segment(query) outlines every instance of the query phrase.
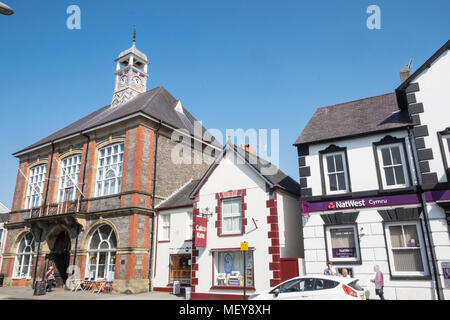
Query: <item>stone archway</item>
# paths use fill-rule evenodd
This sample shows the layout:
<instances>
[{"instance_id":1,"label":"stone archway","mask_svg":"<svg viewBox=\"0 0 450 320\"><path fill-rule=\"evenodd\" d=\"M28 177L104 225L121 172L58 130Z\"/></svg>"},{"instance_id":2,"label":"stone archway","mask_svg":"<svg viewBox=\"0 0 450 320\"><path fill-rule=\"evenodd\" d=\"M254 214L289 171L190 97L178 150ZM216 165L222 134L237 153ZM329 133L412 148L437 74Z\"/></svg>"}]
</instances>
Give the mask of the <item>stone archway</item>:
<instances>
[{"instance_id":1,"label":"stone archway","mask_svg":"<svg viewBox=\"0 0 450 320\"><path fill-rule=\"evenodd\" d=\"M50 265L53 265L55 270L55 275L57 287L62 287L67 279L67 270L70 262L70 258L71 240L69 233L65 228L54 233L47 240L49 245L50 251L47 257L47 270Z\"/></svg>"}]
</instances>

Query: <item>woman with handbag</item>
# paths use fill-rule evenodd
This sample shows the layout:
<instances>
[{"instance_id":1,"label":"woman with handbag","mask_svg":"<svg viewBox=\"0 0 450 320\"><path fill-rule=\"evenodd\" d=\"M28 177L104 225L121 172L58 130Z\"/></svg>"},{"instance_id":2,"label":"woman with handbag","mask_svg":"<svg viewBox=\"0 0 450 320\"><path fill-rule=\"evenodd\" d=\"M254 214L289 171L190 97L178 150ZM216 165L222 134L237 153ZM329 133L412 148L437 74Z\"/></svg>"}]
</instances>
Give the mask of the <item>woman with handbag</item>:
<instances>
[{"instance_id":1,"label":"woman with handbag","mask_svg":"<svg viewBox=\"0 0 450 320\"><path fill-rule=\"evenodd\" d=\"M51 292L54 285L55 279L54 273L54 269L53 266L50 266L48 272L47 270L45 278L47 282L47 292Z\"/></svg>"},{"instance_id":2,"label":"woman with handbag","mask_svg":"<svg viewBox=\"0 0 450 320\"><path fill-rule=\"evenodd\" d=\"M384 294L383 290L384 286L384 278L383 274L380 270L380 266L376 265L374 267L375 274L375 278L370 281L374 283L375 283L375 290L376 294L380 297L381 300L385 300L384 298Z\"/></svg>"}]
</instances>

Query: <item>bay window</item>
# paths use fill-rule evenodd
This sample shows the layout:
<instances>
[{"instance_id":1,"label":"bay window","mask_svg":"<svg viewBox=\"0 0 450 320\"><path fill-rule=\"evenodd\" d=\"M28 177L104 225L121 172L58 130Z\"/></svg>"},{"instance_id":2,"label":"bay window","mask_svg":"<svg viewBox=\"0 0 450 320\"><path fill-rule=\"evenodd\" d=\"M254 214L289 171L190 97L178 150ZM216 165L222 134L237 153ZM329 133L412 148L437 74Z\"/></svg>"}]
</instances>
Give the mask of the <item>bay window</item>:
<instances>
[{"instance_id":1,"label":"bay window","mask_svg":"<svg viewBox=\"0 0 450 320\"><path fill-rule=\"evenodd\" d=\"M45 181L46 177L46 164L40 165L34 167L30 169L27 191L25 202L25 209L28 209L38 207L41 205L44 186Z\"/></svg>"},{"instance_id":2,"label":"bay window","mask_svg":"<svg viewBox=\"0 0 450 320\"><path fill-rule=\"evenodd\" d=\"M426 261L426 256L423 239L419 222L407 222L403 223L394 223L386 224L385 227L389 257L392 275L403 276L424 276L428 275L428 267Z\"/></svg>"},{"instance_id":3,"label":"bay window","mask_svg":"<svg viewBox=\"0 0 450 320\"><path fill-rule=\"evenodd\" d=\"M121 192L122 174L123 167L124 147L124 143L119 143L112 145L103 148L99 150L96 192L96 196L104 196Z\"/></svg>"},{"instance_id":4,"label":"bay window","mask_svg":"<svg viewBox=\"0 0 450 320\"><path fill-rule=\"evenodd\" d=\"M247 282L245 286L254 287L254 276L253 249L246 252L244 262L244 253L239 250L232 250L228 251L213 251L213 269L214 286L229 287L242 287L244 284L244 274Z\"/></svg>"}]
</instances>

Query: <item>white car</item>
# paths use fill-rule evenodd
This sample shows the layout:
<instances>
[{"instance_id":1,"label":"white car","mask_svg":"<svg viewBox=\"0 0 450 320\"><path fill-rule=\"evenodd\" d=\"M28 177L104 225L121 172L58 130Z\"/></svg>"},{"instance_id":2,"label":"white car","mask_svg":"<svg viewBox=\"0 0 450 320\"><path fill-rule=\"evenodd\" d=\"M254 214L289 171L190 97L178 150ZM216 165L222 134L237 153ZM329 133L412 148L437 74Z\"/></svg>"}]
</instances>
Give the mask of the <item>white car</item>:
<instances>
[{"instance_id":1,"label":"white car","mask_svg":"<svg viewBox=\"0 0 450 320\"><path fill-rule=\"evenodd\" d=\"M290 279L268 290L251 295L249 299L252 300L366 300L364 290L358 285L358 279L348 277L326 276L303 276Z\"/></svg>"}]
</instances>

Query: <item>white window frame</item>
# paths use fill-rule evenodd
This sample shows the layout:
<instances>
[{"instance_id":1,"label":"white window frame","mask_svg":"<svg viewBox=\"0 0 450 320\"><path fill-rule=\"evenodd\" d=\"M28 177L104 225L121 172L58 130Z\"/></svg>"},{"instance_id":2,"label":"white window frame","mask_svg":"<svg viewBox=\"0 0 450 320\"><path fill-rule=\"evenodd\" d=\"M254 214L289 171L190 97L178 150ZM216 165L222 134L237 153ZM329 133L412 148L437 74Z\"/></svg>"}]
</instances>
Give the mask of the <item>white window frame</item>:
<instances>
[{"instance_id":1,"label":"white window frame","mask_svg":"<svg viewBox=\"0 0 450 320\"><path fill-rule=\"evenodd\" d=\"M324 177L326 189L326 193L329 194L338 194L345 193L349 192L349 182L347 168L347 161L346 156L344 151L340 151L338 152L328 153L324 153L322 156L323 165L324 171ZM330 185L329 179L329 175L334 174L338 174L340 173L344 173L345 185L345 190L331 190ZM328 170L327 157L332 156L335 163L336 165L335 156L339 155L342 157L343 171L337 171L330 173Z\"/></svg>"},{"instance_id":2,"label":"white window frame","mask_svg":"<svg viewBox=\"0 0 450 320\"><path fill-rule=\"evenodd\" d=\"M222 235L226 235L241 234L242 232L242 198L240 197L236 197L234 198L226 198L221 200L222 211L221 218L222 219L221 224L222 225L221 232ZM239 208L238 212L224 213L224 204L227 202L235 202L235 201L239 203ZM237 229L225 230L225 219L237 219L235 218L239 218L239 228Z\"/></svg>"},{"instance_id":3,"label":"white window frame","mask_svg":"<svg viewBox=\"0 0 450 320\"><path fill-rule=\"evenodd\" d=\"M41 164L33 167L29 170L27 190L25 205L25 209L38 208L42 203L43 191L46 179L47 169L47 164Z\"/></svg>"},{"instance_id":4,"label":"white window frame","mask_svg":"<svg viewBox=\"0 0 450 320\"><path fill-rule=\"evenodd\" d=\"M100 256L100 254L106 253L105 266L106 274L107 278L112 268L115 274L115 264L111 264L111 256L117 257L116 256L117 247L111 247L111 237L114 236L116 240L116 246L117 246L117 237L112 227L107 239L103 239L99 229L105 225L100 225L92 234L89 240L87 253L87 257L85 267L85 280L91 280L96 281L103 280L105 277L98 277L98 273ZM90 269L91 263L90 258L91 254L96 256L96 265L94 279L91 279L90 273ZM99 233L100 241L96 249L91 249L91 242L96 234ZM101 249L100 247L103 242L107 243L110 249Z\"/></svg>"},{"instance_id":5,"label":"white window frame","mask_svg":"<svg viewBox=\"0 0 450 320\"><path fill-rule=\"evenodd\" d=\"M447 168L444 169L446 170L450 168L450 145L449 147L450 141L450 135L448 134L446 135L444 135L440 138L442 138L442 142L444 151L444 155L443 155L446 159L447 164Z\"/></svg>"},{"instance_id":6,"label":"white window frame","mask_svg":"<svg viewBox=\"0 0 450 320\"><path fill-rule=\"evenodd\" d=\"M159 215L160 219L159 228L159 241L170 241L171 225L171 214L169 213L164 213L166 214L161 214ZM165 235L165 229L167 229L167 238Z\"/></svg>"},{"instance_id":7,"label":"white window frame","mask_svg":"<svg viewBox=\"0 0 450 320\"><path fill-rule=\"evenodd\" d=\"M328 260L334 262L357 262L361 261L360 247L358 235L357 225L351 224L347 225L329 225L325 226L325 233L327 246ZM343 229L345 228L352 228L354 233L355 249L356 253L356 257L352 258L353 257L335 258L333 257L333 253L332 249L331 234L330 230L333 229Z\"/></svg>"},{"instance_id":8,"label":"white window frame","mask_svg":"<svg viewBox=\"0 0 450 320\"><path fill-rule=\"evenodd\" d=\"M74 201L77 197L77 186L79 182L79 178L81 166L81 154L77 154L65 158L60 161L61 165L58 194L57 202ZM71 190L71 197L68 199L66 199L68 190Z\"/></svg>"},{"instance_id":9,"label":"white window frame","mask_svg":"<svg viewBox=\"0 0 450 320\"><path fill-rule=\"evenodd\" d=\"M97 197L120 193L121 191L123 169L124 149L124 142L120 142L118 143L110 144L98 150L97 174L96 177L95 193ZM105 174L110 173L114 173L114 177L107 178ZM111 190L110 184L114 182L114 188L115 189ZM118 161L112 162L115 155L117 160ZM118 150L116 153L114 149L117 145ZM107 193L105 188L107 185L109 189ZM111 150L111 153L108 153L108 150ZM108 158L110 158L108 163Z\"/></svg>"},{"instance_id":10,"label":"white window frame","mask_svg":"<svg viewBox=\"0 0 450 320\"><path fill-rule=\"evenodd\" d=\"M21 238L19 242L17 247L14 266L13 271L12 279L30 279L31 277L33 267L34 245L35 240L33 235L31 233L26 233ZM28 259L28 271L26 275L22 275L25 259ZM22 241L25 241L24 252L19 252ZM29 243L26 237L31 234L31 240ZM24 253L27 248L30 248L30 252ZM19 273L15 272L19 270Z\"/></svg>"},{"instance_id":11,"label":"white window frame","mask_svg":"<svg viewBox=\"0 0 450 320\"><path fill-rule=\"evenodd\" d=\"M407 164L404 152L404 148L402 143L395 143L391 144L385 144L377 146L377 153L379 161L379 166L380 174L382 182L383 189L392 189L405 187L409 187L410 185L409 177L408 172L408 164ZM395 167L395 165L391 165L385 166L381 150L386 148L390 149L394 147L398 147L400 154L405 182L404 184L396 184L389 186L386 179L385 167ZM390 151L391 157L392 155L392 151Z\"/></svg>"},{"instance_id":12,"label":"white window frame","mask_svg":"<svg viewBox=\"0 0 450 320\"><path fill-rule=\"evenodd\" d=\"M409 222L401 222L385 223L385 230L389 262L392 276L406 276L404 277L413 276L428 276L429 274L428 263L425 249L426 251L424 240L422 234L422 227L420 221L413 221ZM395 266L393 254L393 250L391 240L390 231L389 227L396 226L406 226L408 225L412 225L416 226L417 233L419 239L417 239L420 245L420 249L423 267L425 268L423 272L418 271L416 272L401 272L395 270ZM409 246L408 249L412 249Z\"/></svg>"}]
</instances>

